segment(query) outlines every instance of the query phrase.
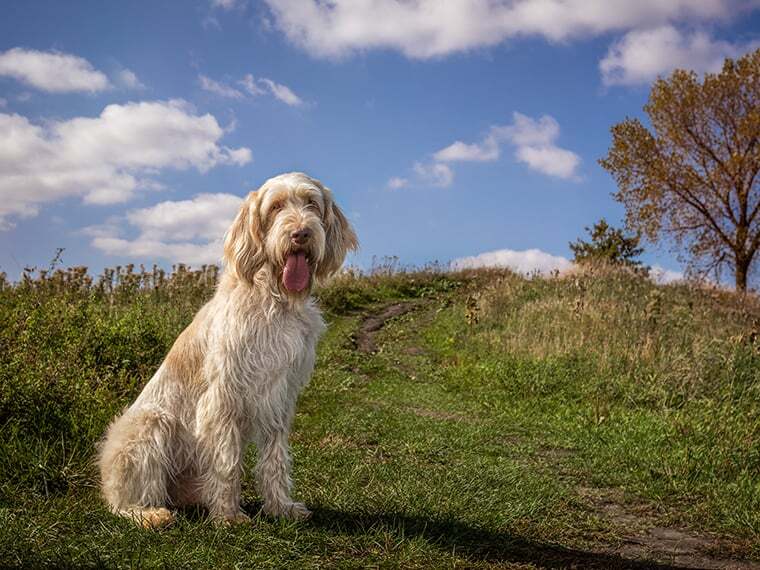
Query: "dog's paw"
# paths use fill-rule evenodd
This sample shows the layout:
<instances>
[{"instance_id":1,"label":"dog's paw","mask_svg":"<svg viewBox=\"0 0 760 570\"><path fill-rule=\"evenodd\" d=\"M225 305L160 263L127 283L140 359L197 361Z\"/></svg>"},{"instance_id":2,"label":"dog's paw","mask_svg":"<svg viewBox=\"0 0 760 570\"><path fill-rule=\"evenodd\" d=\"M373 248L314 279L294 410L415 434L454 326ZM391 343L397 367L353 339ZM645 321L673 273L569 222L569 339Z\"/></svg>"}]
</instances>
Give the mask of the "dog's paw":
<instances>
[{"instance_id":1,"label":"dog's paw","mask_svg":"<svg viewBox=\"0 0 760 570\"><path fill-rule=\"evenodd\" d=\"M221 525L228 526L250 523L251 519L247 514L242 511L238 511L236 514L216 517L214 519L216 523Z\"/></svg>"},{"instance_id":2,"label":"dog's paw","mask_svg":"<svg viewBox=\"0 0 760 570\"><path fill-rule=\"evenodd\" d=\"M122 515L132 519L138 524L144 528L149 529L158 529L171 525L175 520L175 515L166 508L160 507L158 508L137 508L120 511Z\"/></svg>"},{"instance_id":3,"label":"dog's paw","mask_svg":"<svg viewBox=\"0 0 760 570\"><path fill-rule=\"evenodd\" d=\"M287 511L285 515L288 518L292 520L305 520L311 517L312 513L306 506L304 503L291 503L288 507Z\"/></svg>"},{"instance_id":4,"label":"dog's paw","mask_svg":"<svg viewBox=\"0 0 760 570\"><path fill-rule=\"evenodd\" d=\"M313 514L303 503L291 502L278 505L269 506L265 506L264 510L268 515L276 517L285 518L291 520L299 521L308 519Z\"/></svg>"}]
</instances>

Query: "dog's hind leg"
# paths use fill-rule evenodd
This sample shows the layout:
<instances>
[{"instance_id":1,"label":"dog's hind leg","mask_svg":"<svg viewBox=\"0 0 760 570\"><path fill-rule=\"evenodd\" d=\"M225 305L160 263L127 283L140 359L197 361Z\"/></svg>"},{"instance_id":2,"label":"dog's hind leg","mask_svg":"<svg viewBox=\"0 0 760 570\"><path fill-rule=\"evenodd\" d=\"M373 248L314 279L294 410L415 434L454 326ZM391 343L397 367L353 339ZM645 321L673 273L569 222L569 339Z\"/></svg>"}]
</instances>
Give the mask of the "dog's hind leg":
<instances>
[{"instance_id":1,"label":"dog's hind leg","mask_svg":"<svg viewBox=\"0 0 760 570\"><path fill-rule=\"evenodd\" d=\"M143 526L153 528L164 526L173 521L173 515L166 507L168 500L167 486L169 478L173 476L173 463L170 450L174 434L174 419L159 409L151 407L128 411L110 425L100 451L99 463L103 495L114 513L133 519Z\"/></svg>"}]
</instances>

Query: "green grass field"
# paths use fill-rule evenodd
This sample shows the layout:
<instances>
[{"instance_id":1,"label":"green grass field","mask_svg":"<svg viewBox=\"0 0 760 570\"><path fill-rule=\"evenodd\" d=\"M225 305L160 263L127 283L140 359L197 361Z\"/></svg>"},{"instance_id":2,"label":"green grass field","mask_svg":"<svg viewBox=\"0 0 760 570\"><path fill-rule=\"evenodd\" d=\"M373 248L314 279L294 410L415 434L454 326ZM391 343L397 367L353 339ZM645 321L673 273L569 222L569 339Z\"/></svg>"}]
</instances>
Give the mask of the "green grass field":
<instances>
[{"instance_id":1,"label":"green grass field","mask_svg":"<svg viewBox=\"0 0 760 570\"><path fill-rule=\"evenodd\" d=\"M213 290L215 270L138 273L127 267L94 283L81 268L0 284L0 567L86 567L251 568L255 567L760 568L760 305L756 298L682 285L661 287L630 273L597 267L565 278L529 279L506 272L375 271L371 276L344 274L318 293L330 327L320 346L316 373L300 401L292 437L295 495L315 512L311 520L295 524L262 516L250 473L244 477L244 509L254 518L253 525L216 527L198 510L181 511L177 523L162 532L146 531L108 513L99 498L93 459L96 443L110 419L137 395L176 337Z\"/></svg>"}]
</instances>

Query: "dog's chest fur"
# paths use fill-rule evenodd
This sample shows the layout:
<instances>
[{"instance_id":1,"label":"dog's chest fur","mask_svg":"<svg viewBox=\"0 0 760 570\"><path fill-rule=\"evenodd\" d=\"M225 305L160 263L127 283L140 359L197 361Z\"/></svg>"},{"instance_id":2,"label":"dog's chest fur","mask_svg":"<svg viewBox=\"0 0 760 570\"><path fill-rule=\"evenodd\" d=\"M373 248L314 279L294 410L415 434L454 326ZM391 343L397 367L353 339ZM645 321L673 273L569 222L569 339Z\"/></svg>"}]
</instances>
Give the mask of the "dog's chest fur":
<instances>
[{"instance_id":1,"label":"dog's chest fur","mask_svg":"<svg viewBox=\"0 0 760 570\"><path fill-rule=\"evenodd\" d=\"M260 316L237 323L240 328L236 331L229 331L233 336L240 335L235 343L238 347L237 362L231 365L235 369L221 375L221 381L227 384L224 389L230 391L244 417L256 422L277 425L279 412L292 408L284 403L293 400L309 380L314 364L316 343L325 326L319 311L312 301L308 301L300 307L281 309L262 320Z\"/></svg>"},{"instance_id":2,"label":"dog's chest fur","mask_svg":"<svg viewBox=\"0 0 760 570\"><path fill-rule=\"evenodd\" d=\"M241 357L251 372L282 373L298 367L305 356L314 351L316 343L325 326L320 314L315 305L310 300L302 306L292 309L284 309L274 314L264 324L258 317L243 325L242 349Z\"/></svg>"}]
</instances>

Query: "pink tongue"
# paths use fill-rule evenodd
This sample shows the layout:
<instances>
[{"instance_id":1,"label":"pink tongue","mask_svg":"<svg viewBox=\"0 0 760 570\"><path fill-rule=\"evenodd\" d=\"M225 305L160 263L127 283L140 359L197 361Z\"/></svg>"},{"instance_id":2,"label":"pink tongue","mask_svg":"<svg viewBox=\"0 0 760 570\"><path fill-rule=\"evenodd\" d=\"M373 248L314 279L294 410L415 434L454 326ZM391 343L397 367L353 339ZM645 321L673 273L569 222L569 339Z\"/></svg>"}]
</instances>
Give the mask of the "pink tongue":
<instances>
[{"instance_id":1,"label":"pink tongue","mask_svg":"<svg viewBox=\"0 0 760 570\"><path fill-rule=\"evenodd\" d=\"M292 292L299 292L306 288L309 282L310 272L305 253L300 252L288 254L283 274L283 282L286 288Z\"/></svg>"}]
</instances>

